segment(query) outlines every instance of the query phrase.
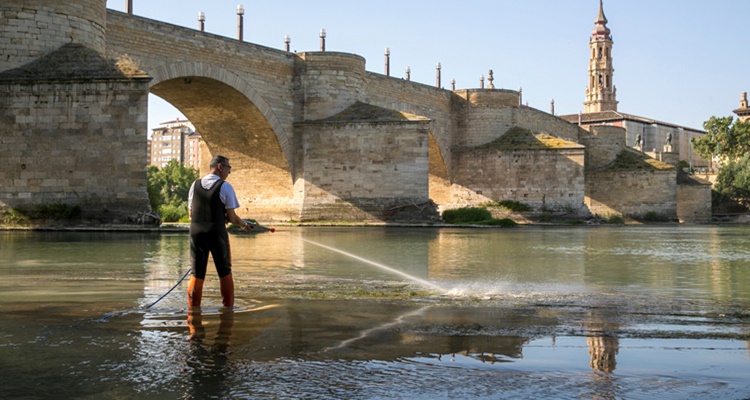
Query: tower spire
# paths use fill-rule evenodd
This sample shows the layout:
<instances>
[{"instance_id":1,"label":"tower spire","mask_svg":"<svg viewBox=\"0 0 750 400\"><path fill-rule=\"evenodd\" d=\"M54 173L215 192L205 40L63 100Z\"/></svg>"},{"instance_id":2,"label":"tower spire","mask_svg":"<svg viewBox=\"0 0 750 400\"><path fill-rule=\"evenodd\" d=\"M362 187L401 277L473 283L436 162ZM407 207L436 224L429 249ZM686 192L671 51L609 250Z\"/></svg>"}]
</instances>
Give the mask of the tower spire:
<instances>
[{"instance_id":1,"label":"tower spire","mask_svg":"<svg viewBox=\"0 0 750 400\"><path fill-rule=\"evenodd\" d=\"M604 13L603 6L603 0L600 0L598 15L594 22L595 26L592 32L590 41L589 84L586 90L585 112L590 113L610 110L617 111L616 89L612 80L614 71L611 54L613 43L610 30L607 26L608 21Z\"/></svg>"},{"instance_id":2,"label":"tower spire","mask_svg":"<svg viewBox=\"0 0 750 400\"><path fill-rule=\"evenodd\" d=\"M595 23L600 23L605 24L609 21L606 18L606 17L603 10L603 0L600 0L599 14Z\"/></svg>"},{"instance_id":3,"label":"tower spire","mask_svg":"<svg viewBox=\"0 0 750 400\"><path fill-rule=\"evenodd\" d=\"M609 22L608 21L604 13L603 6L603 0L600 0L599 12L597 18L594 23L595 23L595 27L592 33L592 37L602 39L607 38L611 39L610 32L609 28L605 25Z\"/></svg>"}]
</instances>

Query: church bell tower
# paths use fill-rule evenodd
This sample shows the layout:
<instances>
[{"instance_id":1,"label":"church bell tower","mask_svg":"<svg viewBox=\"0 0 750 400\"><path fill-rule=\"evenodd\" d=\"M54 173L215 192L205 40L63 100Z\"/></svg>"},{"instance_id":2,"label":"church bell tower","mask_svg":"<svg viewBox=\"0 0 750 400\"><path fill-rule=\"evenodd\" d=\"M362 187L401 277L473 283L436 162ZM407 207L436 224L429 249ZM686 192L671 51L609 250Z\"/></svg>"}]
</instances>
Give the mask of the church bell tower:
<instances>
[{"instance_id":1,"label":"church bell tower","mask_svg":"<svg viewBox=\"0 0 750 400\"><path fill-rule=\"evenodd\" d=\"M617 112L616 88L613 84L613 73L614 71L611 54L613 43L609 28L606 27L607 21L603 9L603 0L600 0L599 12L595 24L589 44L590 45L589 84L586 90L586 100L584 103L584 113L592 113L611 110Z\"/></svg>"}]
</instances>

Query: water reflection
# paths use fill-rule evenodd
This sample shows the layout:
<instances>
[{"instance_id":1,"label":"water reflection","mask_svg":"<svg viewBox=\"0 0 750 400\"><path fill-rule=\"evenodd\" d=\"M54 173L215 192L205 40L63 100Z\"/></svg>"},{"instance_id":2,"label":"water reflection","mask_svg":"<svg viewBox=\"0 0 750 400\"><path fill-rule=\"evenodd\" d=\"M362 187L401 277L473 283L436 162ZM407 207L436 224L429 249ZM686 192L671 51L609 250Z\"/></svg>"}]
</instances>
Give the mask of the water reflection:
<instances>
[{"instance_id":1,"label":"water reflection","mask_svg":"<svg viewBox=\"0 0 750 400\"><path fill-rule=\"evenodd\" d=\"M225 383L231 373L229 358L229 344L235 319L233 309L223 309L219 311L219 324L212 341L206 342L206 328L203 322L203 312L198 308L188 311L187 323L190 333L190 352L186 361L187 367L190 372L191 391L187 397L196 399L213 397L226 398L231 397Z\"/></svg>"},{"instance_id":2,"label":"water reflection","mask_svg":"<svg viewBox=\"0 0 750 400\"><path fill-rule=\"evenodd\" d=\"M538 228L511 230L347 228L289 228L276 234L232 236L238 310L221 312L218 285L208 285L203 310L185 311L184 286L147 311L142 309L169 289L187 268L187 235L54 234L0 233L0 308L0 378L8 393L33 397L202 397L421 398L515 397L632 398L729 397L747 391L750 286L750 245L746 239L749 228ZM404 277L308 243L303 238L333 246L451 290L450 296L424 289ZM95 322L113 310L120 311L104 322Z\"/></svg>"}]
</instances>

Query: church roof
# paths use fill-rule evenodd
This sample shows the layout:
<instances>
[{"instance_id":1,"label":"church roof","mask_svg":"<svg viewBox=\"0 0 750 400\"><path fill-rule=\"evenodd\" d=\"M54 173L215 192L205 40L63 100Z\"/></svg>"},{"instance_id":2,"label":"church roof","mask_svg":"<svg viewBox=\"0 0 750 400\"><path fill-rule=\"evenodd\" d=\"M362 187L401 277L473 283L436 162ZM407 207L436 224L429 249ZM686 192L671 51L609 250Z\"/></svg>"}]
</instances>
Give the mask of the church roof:
<instances>
[{"instance_id":1,"label":"church roof","mask_svg":"<svg viewBox=\"0 0 750 400\"><path fill-rule=\"evenodd\" d=\"M705 131L693 128L682 126L645 117L638 116L617 111L608 110L600 112L590 113L559 115L558 117L576 125L579 121L579 114L582 125L600 125L622 121L629 121L647 124L655 124L672 128L701 133L705 133Z\"/></svg>"}]
</instances>

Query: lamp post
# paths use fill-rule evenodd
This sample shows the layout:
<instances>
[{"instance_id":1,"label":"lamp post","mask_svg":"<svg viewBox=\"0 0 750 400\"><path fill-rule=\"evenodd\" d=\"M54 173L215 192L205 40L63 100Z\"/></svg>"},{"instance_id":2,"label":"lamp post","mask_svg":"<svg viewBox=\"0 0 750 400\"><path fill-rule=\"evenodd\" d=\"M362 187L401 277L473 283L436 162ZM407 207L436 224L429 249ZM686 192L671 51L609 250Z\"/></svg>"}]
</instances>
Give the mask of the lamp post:
<instances>
[{"instance_id":1,"label":"lamp post","mask_svg":"<svg viewBox=\"0 0 750 400\"><path fill-rule=\"evenodd\" d=\"M241 4L237 6L238 25L237 28L237 37L239 41L243 41L243 30L244 8Z\"/></svg>"},{"instance_id":2,"label":"lamp post","mask_svg":"<svg viewBox=\"0 0 750 400\"><path fill-rule=\"evenodd\" d=\"M436 87L440 88L441 86L441 64L439 61L436 66Z\"/></svg>"},{"instance_id":3,"label":"lamp post","mask_svg":"<svg viewBox=\"0 0 750 400\"><path fill-rule=\"evenodd\" d=\"M326 33L325 29L321 29L320 32L320 51L324 52L325 50L325 45Z\"/></svg>"},{"instance_id":4,"label":"lamp post","mask_svg":"<svg viewBox=\"0 0 750 400\"><path fill-rule=\"evenodd\" d=\"M457 90L455 89L456 87L456 83L455 79L451 79L451 90L453 91Z\"/></svg>"},{"instance_id":5,"label":"lamp post","mask_svg":"<svg viewBox=\"0 0 750 400\"><path fill-rule=\"evenodd\" d=\"M406 80L409 81L410 81L411 70L409 66L407 66L406 69Z\"/></svg>"},{"instance_id":6,"label":"lamp post","mask_svg":"<svg viewBox=\"0 0 750 400\"><path fill-rule=\"evenodd\" d=\"M286 52L290 52L290 44L291 40L289 35L285 35L284 37L285 49Z\"/></svg>"},{"instance_id":7,"label":"lamp post","mask_svg":"<svg viewBox=\"0 0 750 400\"><path fill-rule=\"evenodd\" d=\"M133 0L126 0L126 13L132 15L133 13Z\"/></svg>"},{"instance_id":8,"label":"lamp post","mask_svg":"<svg viewBox=\"0 0 750 400\"><path fill-rule=\"evenodd\" d=\"M385 61L384 68L385 74L386 76L390 76L390 59L389 61L390 56L390 52L389 48L385 48L384 55L385 58L384 63Z\"/></svg>"},{"instance_id":9,"label":"lamp post","mask_svg":"<svg viewBox=\"0 0 750 400\"><path fill-rule=\"evenodd\" d=\"M205 24L205 13L201 11L201 12L198 13L199 29L202 32L204 32Z\"/></svg>"}]
</instances>

